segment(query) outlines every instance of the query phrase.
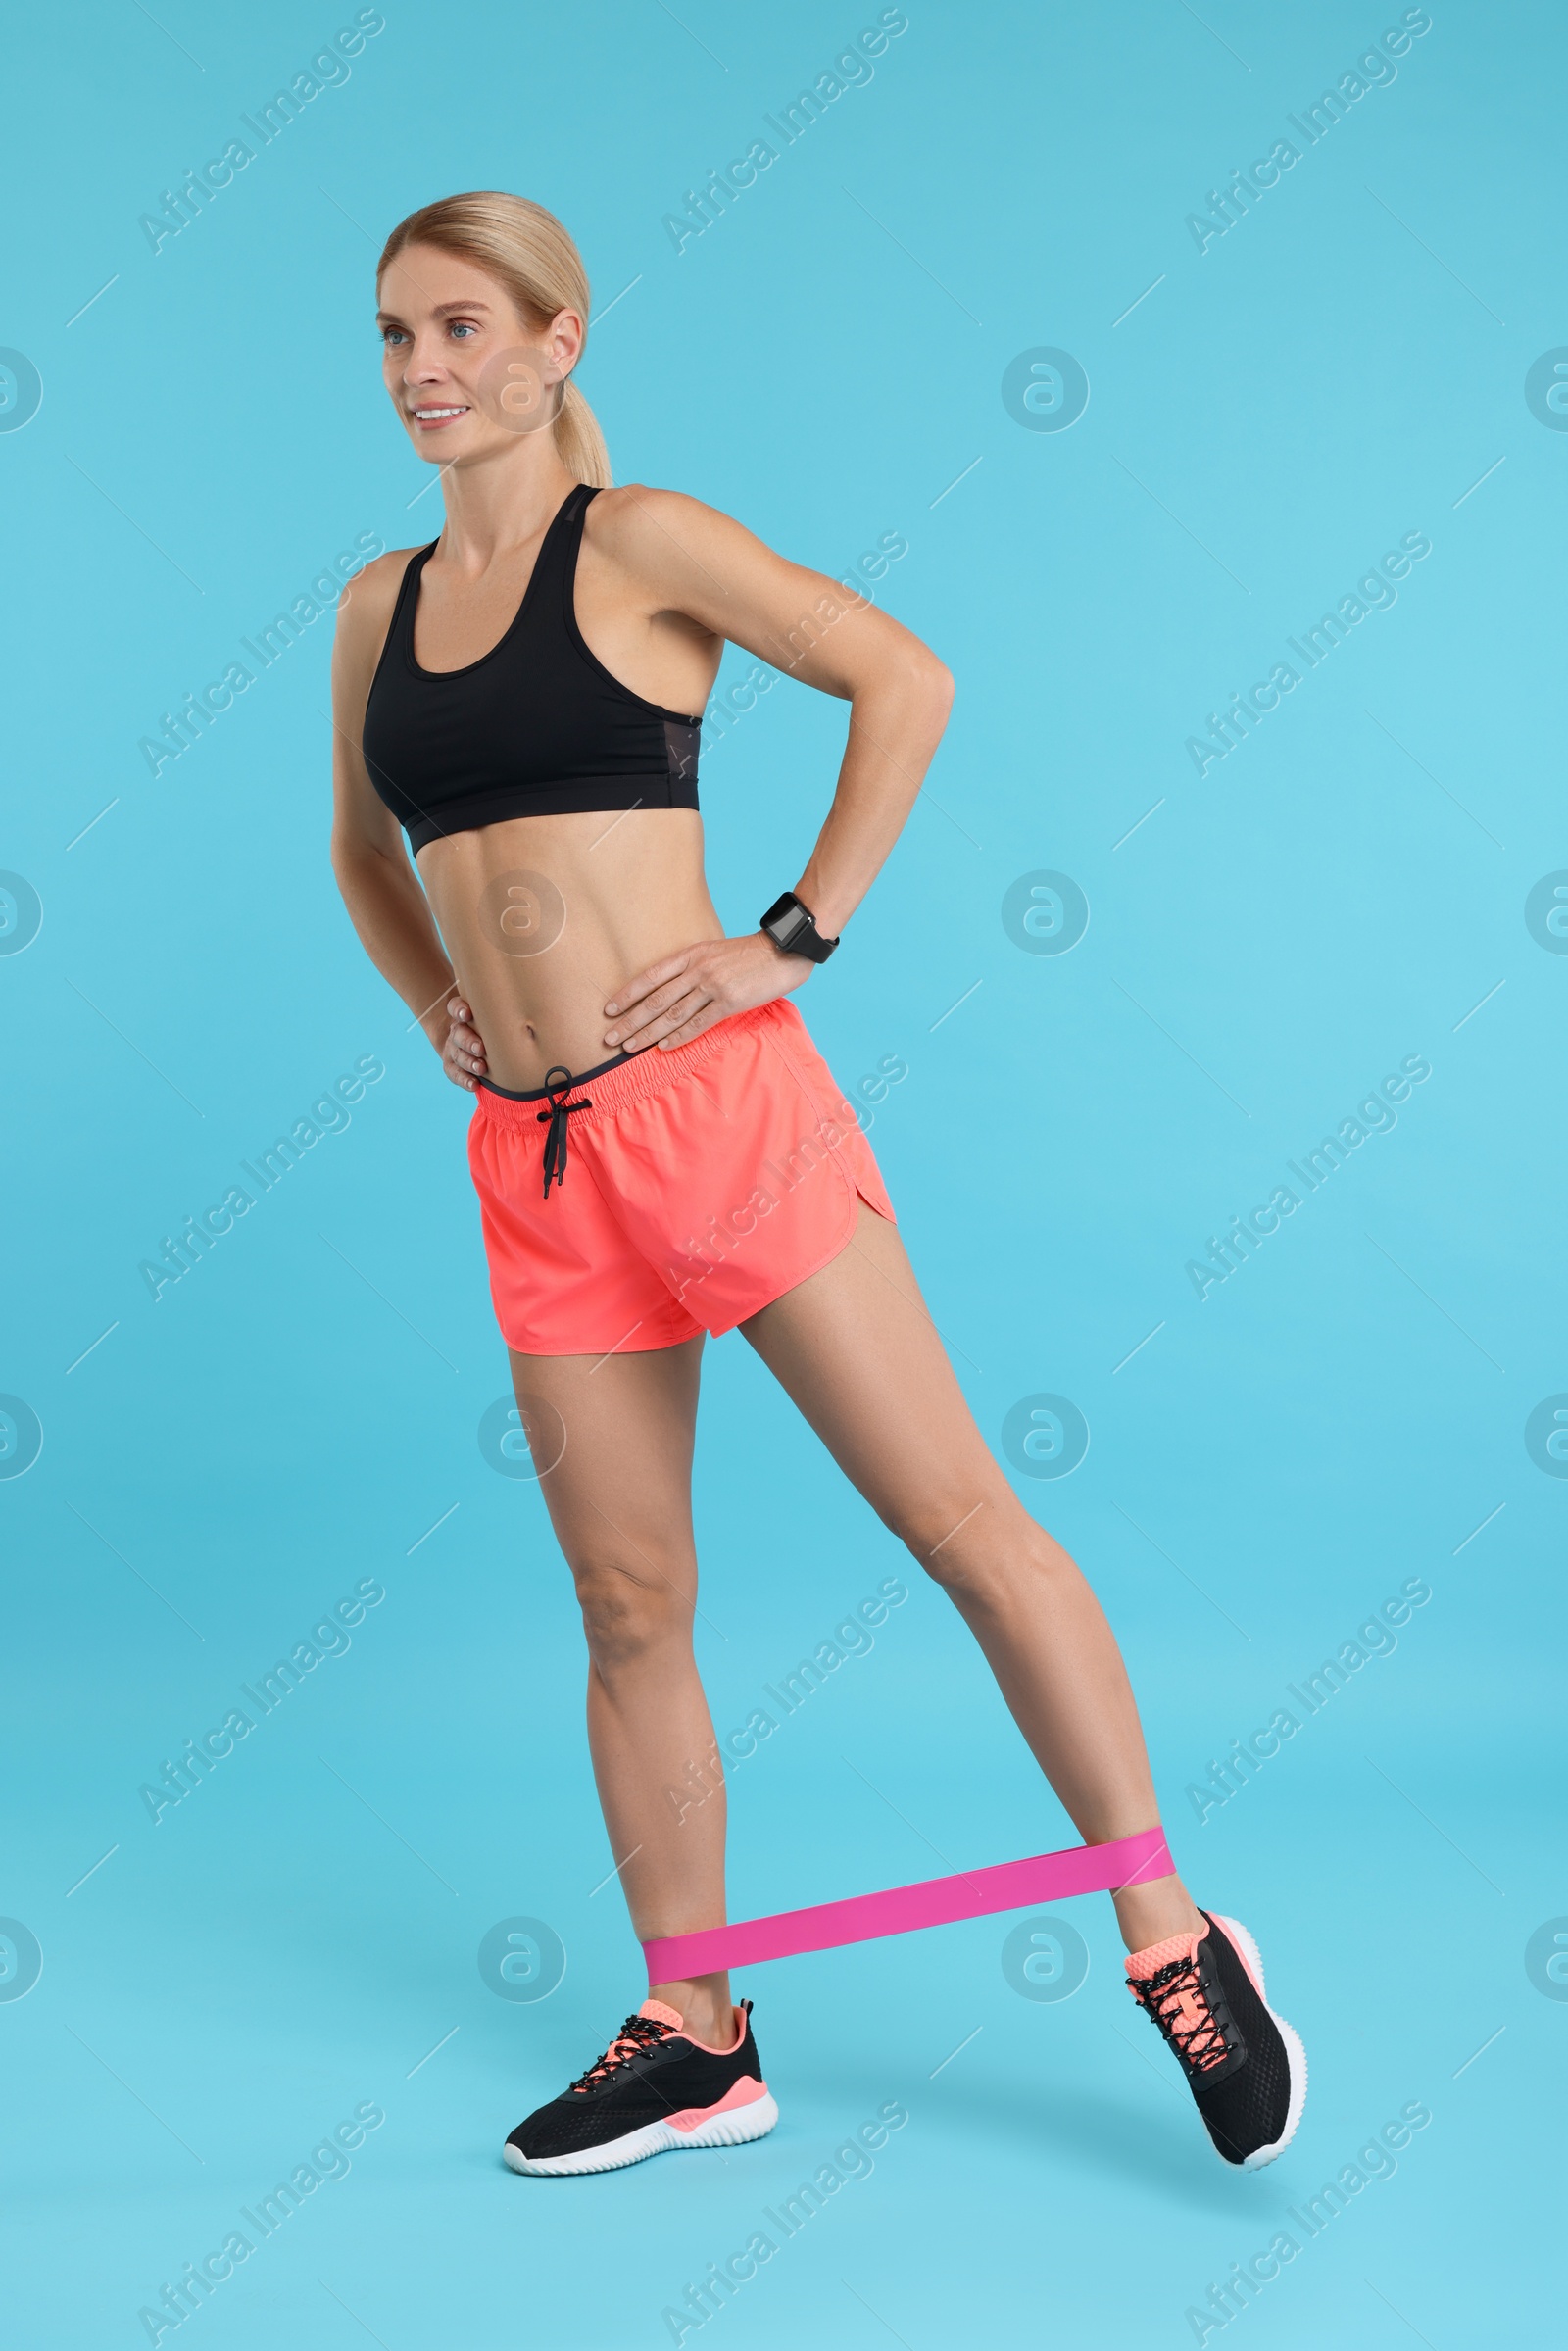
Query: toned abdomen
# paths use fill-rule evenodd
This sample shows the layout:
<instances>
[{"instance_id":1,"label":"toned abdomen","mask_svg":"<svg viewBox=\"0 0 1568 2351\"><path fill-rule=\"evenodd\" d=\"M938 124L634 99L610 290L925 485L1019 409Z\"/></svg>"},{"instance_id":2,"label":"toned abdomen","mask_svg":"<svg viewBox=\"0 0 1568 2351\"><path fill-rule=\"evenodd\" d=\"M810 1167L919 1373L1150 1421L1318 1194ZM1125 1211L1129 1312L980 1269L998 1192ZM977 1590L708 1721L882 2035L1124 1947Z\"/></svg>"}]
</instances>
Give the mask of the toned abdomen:
<instances>
[{"instance_id":1,"label":"toned abdomen","mask_svg":"<svg viewBox=\"0 0 1568 2351\"><path fill-rule=\"evenodd\" d=\"M516 818L428 843L416 862L458 979L486 1048L489 1078L510 1091L535 1090L555 1063L577 1071L596 1066L620 1049L605 1044L605 1004L622 984L650 965L700 941L724 935L704 877L702 820L694 809L662 808Z\"/></svg>"}]
</instances>

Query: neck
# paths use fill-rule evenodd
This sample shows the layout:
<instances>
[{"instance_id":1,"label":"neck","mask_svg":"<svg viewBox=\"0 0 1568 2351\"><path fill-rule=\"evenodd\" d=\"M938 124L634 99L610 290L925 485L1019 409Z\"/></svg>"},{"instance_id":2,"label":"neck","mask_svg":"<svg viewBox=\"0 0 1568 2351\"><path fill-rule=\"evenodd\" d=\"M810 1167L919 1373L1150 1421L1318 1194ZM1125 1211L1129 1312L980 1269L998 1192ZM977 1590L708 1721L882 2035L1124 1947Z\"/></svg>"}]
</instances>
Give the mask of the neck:
<instances>
[{"instance_id":1,"label":"neck","mask_svg":"<svg viewBox=\"0 0 1568 2351\"><path fill-rule=\"evenodd\" d=\"M448 468L441 477L446 518L441 537L442 559L475 574L516 550L538 543L574 483L556 450L553 436L548 430L516 437L511 445Z\"/></svg>"}]
</instances>

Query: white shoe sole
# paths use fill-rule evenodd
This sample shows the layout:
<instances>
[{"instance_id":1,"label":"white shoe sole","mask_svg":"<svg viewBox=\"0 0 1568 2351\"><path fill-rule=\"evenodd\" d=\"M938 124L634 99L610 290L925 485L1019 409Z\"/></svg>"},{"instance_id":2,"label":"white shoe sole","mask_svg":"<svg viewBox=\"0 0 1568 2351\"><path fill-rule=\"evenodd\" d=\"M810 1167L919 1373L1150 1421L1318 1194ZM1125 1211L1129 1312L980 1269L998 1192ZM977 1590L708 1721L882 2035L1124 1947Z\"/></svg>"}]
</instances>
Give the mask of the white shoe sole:
<instances>
[{"instance_id":1,"label":"white shoe sole","mask_svg":"<svg viewBox=\"0 0 1568 2351\"><path fill-rule=\"evenodd\" d=\"M1297 2032L1267 2003L1262 1960L1254 1938L1241 1923L1217 1913L1210 1914L1243 1958L1260 1998L1283 2039L1287 2053L1290 2089L1287 2117L1282 2134L1277 2140L1245 2157L1240 2168L1257 2171L1274 2161L1291 2141L1300 2122L1306 2096L1308 2068L1304 2047Z\"/></svg>"},{"instance_id":2,"label":"white shoe sole","mask_svg":"<svg viewBox=\"0 0 1568 2351\"><path fill-rule=\"evenodd\" d=\"M765 2089L760 2098L717 2115L686 2131L662 2121L649 2124L602 2146L554 2157L528 2159L509 2141L503 2149L504 2161L516 2173L534 2176L576 2176L622 2168L664 2151L698 2148L719 2148L751 2142L771 2132L779 2118L775 2100Z\"/></svg>"}]
</instances>

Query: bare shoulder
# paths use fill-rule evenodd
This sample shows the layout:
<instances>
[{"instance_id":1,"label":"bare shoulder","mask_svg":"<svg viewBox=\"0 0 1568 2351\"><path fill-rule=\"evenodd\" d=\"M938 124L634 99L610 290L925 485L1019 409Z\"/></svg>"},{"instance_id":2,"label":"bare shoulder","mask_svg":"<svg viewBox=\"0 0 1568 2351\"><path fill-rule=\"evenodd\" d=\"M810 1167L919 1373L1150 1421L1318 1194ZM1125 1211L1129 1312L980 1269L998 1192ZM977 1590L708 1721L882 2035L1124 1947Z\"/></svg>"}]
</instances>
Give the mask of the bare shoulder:
<instances>
[{"instance_id":1,"label":"bare shoulder","mask_svg":"<svg viewBox=\"0 0 1568 2351\"><path fill-rule=\"evenodd\" d=\"M368 563L343 591L337 605L337 632L339 641L355 644L369 633L384 637L409 562L419 550L414 547L385 552Z\"/></svg>"},{"instance_id":2,"label":"bare shoulder","mask_svg":"<svg viewBox=\"0 0 1568 2351\"><path fill-rule=\"evenodd\" d=\"M333 648L334 690L343 698L343 707L363 707L384 645L408 563L419 550L411 548L386 552L369 562L345 587L338 601Z\"/></svg>"},{"instance_id":3,"label":"bare shoulder","mask_svg":"<svg viewBox=\"0 0 1568 2351\"><path fill-rule=\"evenodd\" d=\"M690 547L698 551L741 544L761 545L732 517L685 493L633 482L601 492L588 508L584 525L591 540L608 555L638 563L659 558L661 551Z\"/></svg>"},{"instance_id":4,"label":"bare shoulder","mask_svg":"<svg viewBox=\"0 0 1568 2351\"><path fill-rule=\"evenodd\" d=\"M729 584L757 567L777 565L781 560L732 516L684 493L633 482L601 492L588 507L584 529L592 546L651 589L662 593L691 591L698 581Z\"/></svg>"}]
</instances>

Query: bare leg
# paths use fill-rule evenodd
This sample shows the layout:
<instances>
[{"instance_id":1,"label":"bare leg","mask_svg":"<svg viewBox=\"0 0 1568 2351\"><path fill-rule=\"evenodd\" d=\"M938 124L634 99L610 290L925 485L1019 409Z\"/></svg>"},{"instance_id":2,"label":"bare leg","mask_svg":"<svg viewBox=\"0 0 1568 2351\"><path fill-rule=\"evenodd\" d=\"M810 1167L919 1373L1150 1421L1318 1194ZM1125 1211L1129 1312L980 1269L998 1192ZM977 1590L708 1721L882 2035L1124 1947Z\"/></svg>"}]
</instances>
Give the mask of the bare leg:
<instances>
[{"instance_id":1,"label":"bare leg","mask_svg":"<svg viewBox=\"0 0 1568 2351\"><path fill-rule=\"evenodd\" d=\"M1086 1842L1109 1841L1156 1825L1159 1818L1136 1706L1117 1644L1092 1591L1065 1551L1026 1512L979 1435L920 1295L897 1230L862 1203L853 1242L831 1263L742 1325L744 1333L865 1498L953 1599L979 1641L1018 1726ZM1169 1876L1113 1895L1128 1949L1205 1928L1179 1877Z\"/></svg>"},{"instance_id":2,"label":"bare leg","mask_svg":"<svg viewBox=\"0 0 1568 2351\"><path fill-rule=\"evenodd\" d=\"M725 1793L712 1727L692 1652L691 1634L697 1580L689 1487L703 1342L697 1340L670 1348L600 1358L511 1355L514 1388L557 1538L574 1574L589 1647L588 1729L598 1791L633 1925L640 1940L724 1924ZM652 1986L708 2044L726 2045L734 2033L727 1976Z\"/></svg>"}]
</instances>

